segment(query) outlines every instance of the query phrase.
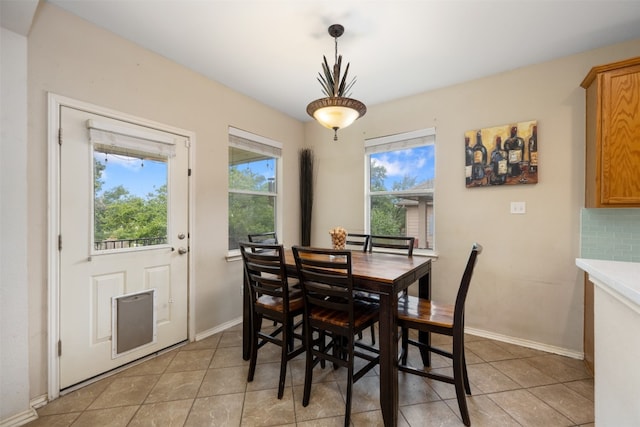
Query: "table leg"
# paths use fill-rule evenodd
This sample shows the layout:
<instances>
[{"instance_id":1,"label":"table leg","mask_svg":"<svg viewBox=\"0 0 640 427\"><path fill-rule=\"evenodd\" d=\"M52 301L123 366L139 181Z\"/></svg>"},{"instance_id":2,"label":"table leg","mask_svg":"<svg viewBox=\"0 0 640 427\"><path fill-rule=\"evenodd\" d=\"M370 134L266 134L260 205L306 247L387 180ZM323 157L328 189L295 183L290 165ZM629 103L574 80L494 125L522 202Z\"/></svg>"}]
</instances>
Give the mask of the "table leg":
<instances>
[{"instance_id":1,"label":"table leg","mask_svg":"<svg viewBox=\"0 0 640 427\"><path fill-rule=\"evenodd\" d=\"M243 360L249 360L250 358L251 337L250 334L251 322L250 318L251 318L250 312L251 308L250 293L248 289L248 285L246 281L246 278L243 273L243 309L242 332L242 354Z\"/></svg>"},{"instance_id":2,"label":"table leg","mask_svg":"<svg viewBox=\"0 0 640 427\"><path fill-rule=\"evenodd\" d=\"M398 344L398 333L395 318L395 314L397 310L397 295L380 294L380 301L379 336L380 360L380 402L385 427L395 427L398 423L398 373L397 366Z\"/></svg>"},{"instance_id":3,"label":"table leg","mask_svg":"<svg viewBox=\"0 0 640 427\"><path fill-rule=\"evenodd\" d=\"M431 298L431 270L426 275L422 276L419 280L419 298L430 300ZM420 351L424 367L431 367L431 353L423 348L420 348ZM430 333L420 331L418 335L420 343L424 343L429 347L431 342L430 337Z\"/></svg>"}]
</instances>

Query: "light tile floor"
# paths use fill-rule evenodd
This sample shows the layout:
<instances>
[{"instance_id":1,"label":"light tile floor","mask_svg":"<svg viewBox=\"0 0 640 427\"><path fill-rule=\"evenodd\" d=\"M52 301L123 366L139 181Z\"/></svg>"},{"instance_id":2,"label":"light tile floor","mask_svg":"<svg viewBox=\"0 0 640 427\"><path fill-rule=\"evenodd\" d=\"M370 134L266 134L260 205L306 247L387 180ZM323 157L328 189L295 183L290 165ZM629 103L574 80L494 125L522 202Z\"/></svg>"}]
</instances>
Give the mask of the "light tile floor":
<instances>
[{"instance_id":1,"label":"light tile floor","mask_svg":"<svg viewBox=\"0 0 640 427\"><path fill-rule=\"evenodd\" d=\"M282 399L277 399L279 360L278 347L269 344L260 350L254 382L246 383L248 363L241 358L241 327L237 326L209 338L180 347L65 395L37 410L39 419L29 423L29 427L52 426L190 426L343 426L345 381L344 369L315 369L310 405L305 408L300 405L304 378L304 354L289 363L287 386ZM467 398L472 426L492 426L594 426L594 380L585 368L582 361L474 336L466 335L467 366L473 395ZM462 426L453 386L409 374L399 373L399 426ZM353 386L352 426L382 426L378 389L379 381L376 368ZM433 355L433 370L446 371L450 369L449 359ZM419 358L417 350L412 349L410 358L417 367ZM440 340L446 346L451 344Z\"/></svg>"}]
</instances>

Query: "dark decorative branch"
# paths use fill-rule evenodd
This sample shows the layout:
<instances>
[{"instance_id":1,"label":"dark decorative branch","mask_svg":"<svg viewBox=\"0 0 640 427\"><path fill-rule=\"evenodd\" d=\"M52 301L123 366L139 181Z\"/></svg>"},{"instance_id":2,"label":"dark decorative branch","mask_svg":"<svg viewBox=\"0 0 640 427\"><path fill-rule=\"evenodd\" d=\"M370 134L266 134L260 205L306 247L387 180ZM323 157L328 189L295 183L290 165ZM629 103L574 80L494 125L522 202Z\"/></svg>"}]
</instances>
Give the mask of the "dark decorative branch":
<instances>
[{"instance_id":1,"label":"dark decorative branch","mask_svg":"<svg viewBox=\"0 0 640 427\"><path fill-rule=\"evenodd\" d=\"M301 246L310 246L311 242L311 230L313 198L313 151L310 149L302 149L300 152L300 193L301 235Z\"/></svg>"},{"instance_id":2,"label":"dark decorative branch","mask_svg":"<svg viewBox=\"0 0 640 427\"><path fill-rule=\"evenodd\" d=\"M340 80L342 56L340 55L333 67L333 71L332 73L327 61L326 56L323 56L322 73L318 73L319 76L317 80L321 83L323 93L328 97L349 97L351 88L352 88L356 81L355 77L347 84L347 79L350 63L347 64L344 74Z\"/></svg>"}]
</instances>

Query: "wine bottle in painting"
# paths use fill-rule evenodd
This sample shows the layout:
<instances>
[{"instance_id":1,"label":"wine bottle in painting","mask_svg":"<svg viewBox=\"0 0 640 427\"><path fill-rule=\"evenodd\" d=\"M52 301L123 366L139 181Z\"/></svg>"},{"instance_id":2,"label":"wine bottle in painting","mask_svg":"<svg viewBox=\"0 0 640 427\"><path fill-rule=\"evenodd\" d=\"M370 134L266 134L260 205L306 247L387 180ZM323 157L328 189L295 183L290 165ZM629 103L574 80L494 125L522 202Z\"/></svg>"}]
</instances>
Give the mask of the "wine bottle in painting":
<instances>
[{"instance_id":1,"label":"wine bottle in painting","mask_svg":"<svg viewBox=\"0 0 640 427\"><path fill-rule=\"evenodd\" d=\"M482 140L481 131L477 131L476 138L476 144L472 147L473 153L472 176L473 181L482 180L485 176L485 172L484 168L487 163L487 151L485 146L483 145Z\"/></svg>"},{"instance_id":2,"label":"wine bottle in painting","mask_svg":"<svg viewBox=\"0 0 640 427\"><path fill-rule=\"evenodd\" d=\"M537 173L538 163L537 135L537 125L533 125L532 134L528 141L529 161L529 173L533 174Z\"/></svg>"},{"instance_id":3,"label":"wine bottle in painting","mask_svg":"<svg viewBox=\"0 0 640 427\"><path fill-rule=\"evenodd\" d=\"M518 136L517 135L517 126L511 127L510 136L504 143L504 147L508 154L508 175L511 177L519 176L522 172L520 164L524 159L524 150L525 146L524 139Z\"/></svg>"},{"instance_id":4,"label":"wine bottle in painting","mask_svg":"<svg viewBox=\"0 0 640 427\"><path fill-rule=\"evenodd\" d=\"M473 151L470 145L470 138L465 136L465 180L467 186L471 184L472 180L472 173L473 155Z\"/></svg>"},{"instance_id":5,"label":"wine bottle in painting","mask_svg":"<svg viewBox=\"0 0 640 427\"><path fill-rule=\"evenodd\" d=\"M492 150L490 158L492 170L491 185L501 185L506 183L508 169L506 153L502 148L502 141L500 136L497 135L495 148Z\"/></svg>"}]
</instances>

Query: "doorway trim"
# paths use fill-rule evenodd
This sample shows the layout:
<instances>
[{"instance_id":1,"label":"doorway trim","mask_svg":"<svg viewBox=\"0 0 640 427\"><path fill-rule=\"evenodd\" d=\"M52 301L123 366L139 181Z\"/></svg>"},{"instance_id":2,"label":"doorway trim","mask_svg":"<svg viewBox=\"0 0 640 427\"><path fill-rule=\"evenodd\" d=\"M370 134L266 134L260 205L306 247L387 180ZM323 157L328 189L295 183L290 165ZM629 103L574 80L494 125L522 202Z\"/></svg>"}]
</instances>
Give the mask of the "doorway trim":
<instances>
[{"instance_id":1,"label":"doorway trim","mask_svg":"<svg viewBox=\"0 0 640 427\"><path fill-rule=\"evenodd\" d=\"M48 337L47 341L48 355L48 401L52 400L60 396L60 370L58 354L58 343L60 339L60 252L58 248L58 237L60 233L60 199L61 195L60 182L60 151L58 147L59 136L60 108L65 106L156 129L180 135L190 139L188 163L191 172L188 184L188 231L190 247L194 247L194 239L193 226L195 222L195 182L193 168L195 157L195 132L190 131L149 120L49 92L48 97L48 117L47 138L48 160L48 214L47 253L48 265L47 269L48 293ZM193 256L188 258L187 297L187 310L188 338L191 342L195 336L195 305L191 303L194 299L194 288L191 284L196 283Z\"/></svg>"}]
</instances>

